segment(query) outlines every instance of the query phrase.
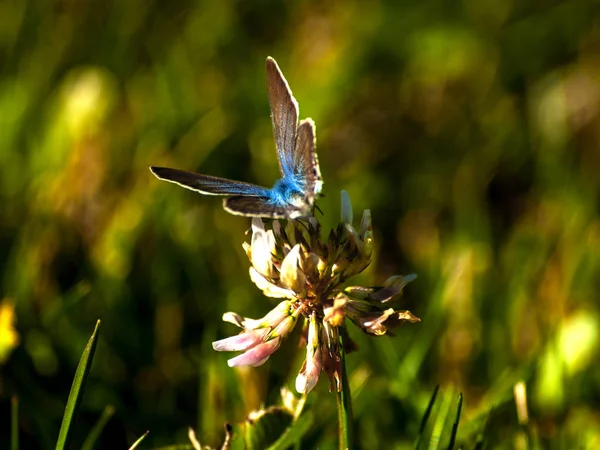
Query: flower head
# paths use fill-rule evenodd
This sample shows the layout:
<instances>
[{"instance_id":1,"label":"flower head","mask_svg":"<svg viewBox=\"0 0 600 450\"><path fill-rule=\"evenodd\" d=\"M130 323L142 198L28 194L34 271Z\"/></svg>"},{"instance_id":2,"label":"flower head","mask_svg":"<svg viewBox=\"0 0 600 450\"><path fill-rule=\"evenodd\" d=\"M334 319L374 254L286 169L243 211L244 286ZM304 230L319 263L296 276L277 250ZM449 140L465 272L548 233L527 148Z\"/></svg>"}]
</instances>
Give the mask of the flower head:
<instances>
[{"instance_id":1,"label":"flower head","mask_svg":"<svg viewBox=\"0 0 600 450\"><path fill-rule=\"evenodd\" d=\"M316 218L312 217L306 221L289 220L285 226L280 221L273 221L271 229L267 230L261 219L253 218L251 242L243 245L251 263L250 278L266 296L283 299L271 312L261 319L255 320L244 318L234 313L226 313L223 319L243 328L242 333L213 343L214 349L220 351L240 351L244 353L229 360L229 366L246 365L256 366L265 362L292 330L301 315L306 319L305 336L307 356L296 380L296 391L306 394L314 388L322 370L329 376L333 388L341 390L340 329L347 317L366 333L376 336L384 335L403 322L417 322L421 320L408 311L395 309L405 284L415 279L415 275L390 277L382 286L368 287L341 287L349 278L363 271L371 262L373 239L370 211L365 209L358 232L352 225L352 207L348 194L342 190L342 220L335 230L331 230L326 241L321 238L321 227ZM345 338L345 352L352 351L356 346Z\"/></svg>"}]
</instances>

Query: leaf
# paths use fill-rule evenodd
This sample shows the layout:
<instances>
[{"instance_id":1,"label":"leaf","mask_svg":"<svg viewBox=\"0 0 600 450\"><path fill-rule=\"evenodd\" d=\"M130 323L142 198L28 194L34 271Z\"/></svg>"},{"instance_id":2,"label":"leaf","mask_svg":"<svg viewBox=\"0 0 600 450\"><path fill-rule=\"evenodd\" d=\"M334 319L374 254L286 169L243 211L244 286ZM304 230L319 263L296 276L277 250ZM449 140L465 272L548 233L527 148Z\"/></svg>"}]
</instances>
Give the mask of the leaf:
<instances>
[{"instance_id":1,"label":"leaf","mask_svg":"<svg viewBox=\"0 0 600 450\"><path fill-rule=\"evenodd\" d=\"M67 448L70 439L73 422L79 407L87 378L90 370L97 341L97 336L99 332L100 320L98 320L95 329L84 350L78 365L65 410L56 446L56 450L62 450Z\"/></svg>"}]
</instances>

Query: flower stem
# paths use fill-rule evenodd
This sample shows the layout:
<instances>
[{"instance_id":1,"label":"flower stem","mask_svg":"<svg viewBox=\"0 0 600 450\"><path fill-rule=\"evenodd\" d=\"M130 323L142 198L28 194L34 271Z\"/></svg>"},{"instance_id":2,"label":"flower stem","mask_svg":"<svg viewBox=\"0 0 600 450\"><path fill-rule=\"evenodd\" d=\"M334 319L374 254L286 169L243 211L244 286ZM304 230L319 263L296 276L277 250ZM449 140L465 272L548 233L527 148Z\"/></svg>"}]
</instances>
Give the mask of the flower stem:
<instances>
[{"instance_id":1,"label":"flower stem","mask_svg":"<svg viewBox=\"0 0 600 450\"><path fill-rule=\"evenodd\" d=\"M345 328L340 327L340 344L341 384L342 390L337 392L338 419L339 431L339 450L353 449L352 409L351 396L345 361L345 354L344 345L347 338Z\"/></svg>"}]
</instances>

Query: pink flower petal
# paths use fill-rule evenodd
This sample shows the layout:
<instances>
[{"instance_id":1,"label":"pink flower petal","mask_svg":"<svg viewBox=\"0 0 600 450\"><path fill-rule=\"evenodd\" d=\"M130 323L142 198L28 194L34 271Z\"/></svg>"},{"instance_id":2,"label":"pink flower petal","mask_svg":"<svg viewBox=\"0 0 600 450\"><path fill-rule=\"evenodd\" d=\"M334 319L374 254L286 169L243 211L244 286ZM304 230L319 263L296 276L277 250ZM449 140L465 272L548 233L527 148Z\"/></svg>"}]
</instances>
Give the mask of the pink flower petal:
<instances>
[{"instance_id":1,"label":"pink flower petal","mask_svg":"<svg viewBox=\"0 0 600 450\"><path fill-rule=\"evenodd\" d=\"M272 353L276 351L280 345L281 339L278 337L270 341L257 345L249 350L240 355L228 360L228 365L231 367L247 365L256 367L264 363Z\"/></svg>"},{"instance_id":2,"label":"pink flower petal","mask_svg":"<svg viewBox=\"0 0 600 450\"><path fill-rule=\"evenodd\" d=\"M298 392L305 395L309 393L315 386L319 378L323 363L320 338L319 325L315 317L313 316L310 318L307 341L307 354L306 359L299 374L296 379L295 385Z\"/></svg>"},{"instance_id":3,"label":"pink flower petal","mask_svg":"<svg viewBox=\"0 0 600 450\"><path fill-rule=\"evenodd\" d=\"M240 334L213 342L213 349L217 351L245 351L253 347L262 343L264 338L269 331L270 330L267 328L246 331Z\"/></svg>"}]
</instances>

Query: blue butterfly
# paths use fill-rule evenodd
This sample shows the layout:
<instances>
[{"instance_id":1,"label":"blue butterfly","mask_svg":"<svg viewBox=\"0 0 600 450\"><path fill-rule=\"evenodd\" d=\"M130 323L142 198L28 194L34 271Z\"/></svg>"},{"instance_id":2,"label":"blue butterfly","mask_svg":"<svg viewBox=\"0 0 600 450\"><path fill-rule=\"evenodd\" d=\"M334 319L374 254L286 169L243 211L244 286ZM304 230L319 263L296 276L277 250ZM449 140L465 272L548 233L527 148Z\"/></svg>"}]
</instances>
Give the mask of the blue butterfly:
<instances>
[{"instance_id":1,"label":"blue butterfly","mask_svg":"<svg viewBox=\"0 0 600 450\"><path fill-rule=\"evenodd\" d=\"M266 69L268 92L274 134L281 177L270 189L250 183L163 167L149 167L153 174L159 179L174 183L202 194L227 196L223 203L224 209L233 214L245 216L294 219L311 216L315 200L319 195L323 186L316 151L315 125L312 119L308 118L298 122L298 105L283 75L274 59L269 56L266 61Z\"/></svg>"}]
</instances>

